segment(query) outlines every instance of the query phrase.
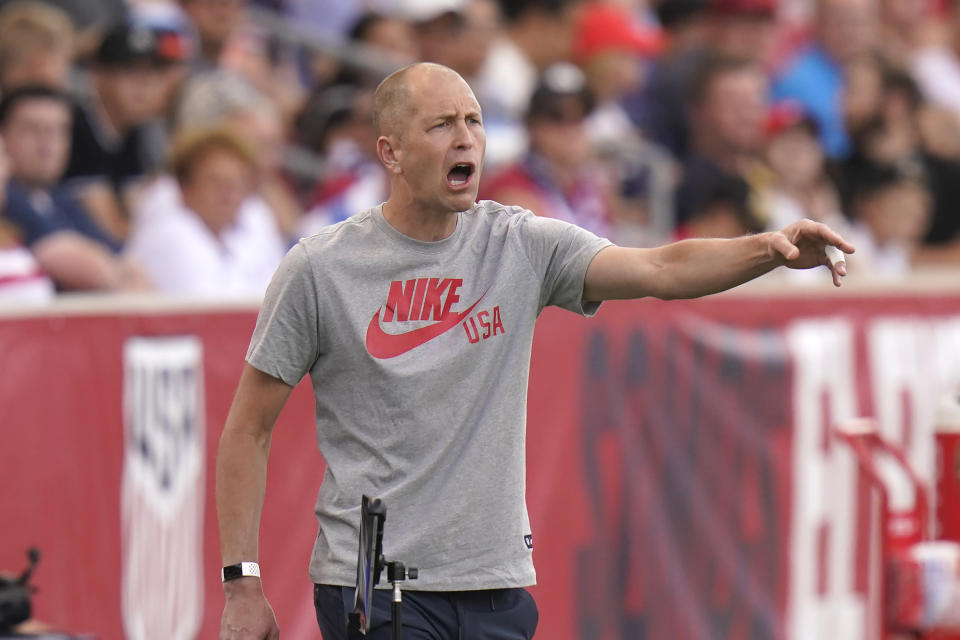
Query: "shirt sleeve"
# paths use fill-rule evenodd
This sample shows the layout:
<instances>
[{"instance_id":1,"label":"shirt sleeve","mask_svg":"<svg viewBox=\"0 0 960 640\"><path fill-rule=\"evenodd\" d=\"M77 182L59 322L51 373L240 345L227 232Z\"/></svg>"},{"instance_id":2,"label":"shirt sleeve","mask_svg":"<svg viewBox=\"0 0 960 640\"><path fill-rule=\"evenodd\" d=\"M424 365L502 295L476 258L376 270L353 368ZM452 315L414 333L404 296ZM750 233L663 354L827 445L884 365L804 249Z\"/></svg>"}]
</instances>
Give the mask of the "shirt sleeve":
<instances>
[{"instance_id":1,"label":"shirt sleeve","mask_svg":"<svg viewBox=\"0 0 960 640\"><path fill-rule=\"evenodd\" d=\"M29 247L41 239L53 233L69 229L62 221L51 217L41 215L32 205L24 194L8 185L8 191L2 214L9 221L17 228L20 233L23 244Z\"/></svg>"},{"instance_id":2,"label":"shirt sleeve","mask_svg":"<svg viewBox=\"0 0 960 640\"><path fill-rule=\"evenodd\" d=\"M524 248L534 270L541 280L540 309L552 305L586 316L593 316L599 308L601 302L584 302L583 295L586 272L593 259L599 251L613 244L608 240L597 236L575 225L559 220L537 216L530 211L520 214L519 227Z\"/></svg>"},{"instance_id":3,"label":"shirt sleeve","mask_svg":"<svg viewBox=\"0 0 960 640\"><path fill-rule=\"evenodd\" d=\"M277 378L294 387L313 366L319 356L320 335L318 301L318 295L314 274L305 248L302 243L294 246L281 263L267 289L245 361L259 370Z\"/></svg>"}]
</instances>

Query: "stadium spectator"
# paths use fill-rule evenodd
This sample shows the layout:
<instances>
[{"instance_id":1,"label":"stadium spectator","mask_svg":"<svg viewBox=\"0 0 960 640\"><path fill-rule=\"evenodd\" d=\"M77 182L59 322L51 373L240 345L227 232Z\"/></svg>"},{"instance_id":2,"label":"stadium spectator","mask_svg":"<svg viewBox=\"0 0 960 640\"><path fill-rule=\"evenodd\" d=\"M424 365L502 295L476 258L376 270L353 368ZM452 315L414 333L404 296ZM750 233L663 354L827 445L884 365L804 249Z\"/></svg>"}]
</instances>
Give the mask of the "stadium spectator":
<instances>
[{"instance_id":1,"label":"stadium spectator","mask_svg":"<svg viewBox=\"0 0 960 640\"><path fill-rule=\"evenodd\" d=\"M176 197L161 209L136 218L128 248L128 253L143 265L149 279L156 289L165 293L211 297L240 297L261 295L284 254L286 246L269 211L262 207L243 206L253 191L259 169L255 151L246 141L229 129L220 127L183 132L174 142L170 162L175 182Z\"/></svg>"},{"instance_id":2,"label":"stadium spectator","mask_svg":"<svg viewBox=\"0 0 960 640\"><path fill-rule=\"evenodd\" d=\"M633 121L646 138L666 148L678 159L685 159L690 151L687 97L692 80L708 54L710 31L708 0L664 0L656 6L657 16L665 34L665 51L651 63L645 84L625 99L624 104Z\"/></svg>"},{"instance_id":3,"label":"stadium spectator","mask_svg":"<svg viewBox=\"0 0 960 640\"><path fill-rule=\"evenodd\" d=\"M642 24L626 9L615 5L595 2L582 8L577 16L573 56L585 73L587 86L596 103L585 121L591 146L603 164L613 190L612 206L614 227L612 237L620 244L630 246L660 244L672 230L672 213L662 224L663 229L655 229L652 223L653 210L672 210L672 179L677 170L669 153L644 138L634 125L623 104L628 96L644 84L650 60L664 47L663 35L659 30ZM654 186L658 165L665 165L663 170L671 175L665 181L671 183L658 191Z\"/></svg>"},{"instance_id":4,"label":"stadium spectator","mask_svg":"<svg viewBox=\"0 0 960 640\"><path fill-rule=\"evenodd\" d=\"M910 62L910 71L922 90L925 97L935 105L947 108L960 118L960 8L954 2L942 3L943 14L941 25L944 31L917 48Z\"/></svg>"},{"instance_id":5,"label":"stadium spectator","mask_svg":"<svg viewBox=\"0 0 960 640\"><path fill-rule=\"evenodd\" d=\"M397 68L419 58L420 54L416 34L412 25L401 17L375 11L366 11L358 17L347 32L347 40L350 45L365 47L367 52L378 54L386 67ZM350 85L373 88L384 74L358 63L348 56L341 59L321 52L313 57L314 93L327 86Z\"/></svg>"},{"instance_id":6,"label":"stadium spectator","mask_svg":"<svg viewBox=\"0 0 960 640\"><path fill-rule=\"evenodd\" d=\"M854 154L858 151L856 143L862 132L869 129L881 129L886 132L885 155L893 157L924 153L946 161L960 161L960 118L947 109L925 101L920 88L913 78L904 70L894 67L881 56L864 56L849 64L846 70L847 90L844 95L844 110L847 128L854 140Z\"/></svg>"},{"instance_id":7,"label":"stadium spectator","mask_svg":"<svg viewBox=\"0 0 960 640\"><path fill-rule=\"evenodd\" d=\"M805 218L825 223L836 229L844 229L846 225L841 211L839 196L828 176L823 151L818 140L819 132L815 121L794 103L785 102L774 105L768 114L765 125L766 142L765 151L766 166L771 171L771 179L764 195L765 221L768 230L785 226Z\"/></svg>"},{"instance_id":8,"label":"stadium spectator","mask_svg":"<svg viewBox=\"0 0 960 640\"><path fill-rule=\"evenodd\" d=\"M40 268L32 254L21 242L18 230L4 217L0 216L0 304L13 303L21 303L27 301L40 302L50 300L54 294L54 287L52 281ZM10 163L2 144L0 142L0 204L6 200L6 185L9 177Z\"/></svg>"},{"instance_id":9,"label":"stadium spectator","mask_svg":"<svg viewBox=\"0 0 960 640\"><path fill-rule=\"evenodd\" d=\"M920 165L906 166L884 166L876 165L862 175L860 180L852 186L850 198L853 223L850 236L858 242L856 255L849 258L850 270L867 273L876 278L898 278L909 274L913 254L919 246L929 226L932 200Z\"/></svg>"},{"instance_id":10,"label":"stadium spectator","mask_svg":"<svg viewBox=\"0 0 960 640\"><path fill-rule=\"evenodd\" d=\"M402 0L400 4L400 13L414 28L417 40L420 60L443 64L452 68L469 80L474 79L486 59L498 29L498 6L491 0Z\"/></svg>"},{"instance_id":11,"label":"stadium spectator","mask_svg":"<svg viewBox=\"0 0 960 640\"><path fill-rule=\"evenodd\" d=\"M905 71L910 70L917 55L928 47L937 45L946 39L946 27L936 16L936 6L932 0L879 0L878 14L879 22L879 32L878 39L882 44L881 52L888 61L896 67Z\"/></svg>"},{"instance_id":12,"label":"stadium spectator","mask_svg":"<svg viewBox=\"0 0 960 640\"><path fill-rule=\"evenodd\" d=\"M774 101L790 99L800 102L805 110L816 120L821 132L821 140L829 157L842 160L851 150L851 142L844 125L842 102L844 87L844 67L857 58L871 52L877 42L877 11L876 0L818 0L814 29L814 40L794 58L776 78L773 89Z\"/></svg>"},{"instance_id":13,"label":"stadium spectator","mask_svg":"<svg viewBox=\"0 0 960 640\"><path fill-rule=\"evenodd\" d=\"M60 9L48 3L34 0L22 0L5 5L0 12L0 91L8 91L24 85L44 85L62 89L66 88L74 56L75 31L69 16Z\"/></svg>"},{"instance_id":14,"label":"stadium spectator","mask_svg":"<svg viewBox=\"0 0 960 640\"><path fill-rule=\"evenodd\" d=\"M245 206L269 209L285 237L294 239L302 212L302 208L283 171L282 156L285 134L281 111L271 99L241 76L226 69L197 74L184 85L175 111L174 122L176 131L222 125L242 136L258 151L256 156L259 166L258 187ZM153 183L144 191L140 210L155 210L163 206L156 200L165 198L163 184Z\"/></svg>"},{"instance_id":15,"label":"stadium spectator","mask_svg":"<svg viewBox=\"0 0 960 640\"><path fill-rule=\"evenodd\" d=\"M688 113L689 94L699 69L712 57L749 60L763 69L770 69L776 53L775 40L776 33L775 6L773 0L665 0L656 6L658 18L666 33L666 48L662 55L653 61L645 85L625 98L624 104L633 121L646 137L670 150L678 160L684 161L691 152Z\"/></svg>"},{"instance_id":16,"label":"stadium spectator","mask_svg":"<svg viewBox=\"0 0 960 640\"><path fill-rule=\"evenodd\" d=\"M245 23L247 0L180 0L181 7L186 12L196 29L199 39L199 55L194 62L196 70L209 70L220 66L231 37L235 37L239 28Z\"/></svg>"},{"instance_id":17,"label":"stadium spectator","mask_svg":"<svg viewBox=\"0 0 960 640\"><path fill-rule=\"evenodd\" d=\"M86 206L102 226L119 238L125 238L129 229L129 212L138 187L142 186L142 180L162 165L166 141L160 118L168 111L172 97L186 70L185 63L191 55L191 42L184 34L171 30L155 29L123 22L110 27L104 35L92 60L89 91L79 97L74 113L71 154L65 177L77 187Z\"/></svg>"},{"instance_id":18,"label":"stadium spectator","mask_svg":"<svg viewBox=\"0 0 960 640\"><path fill-rule=\"evenodd\" d=\"M882 173L881 169L922 174L933 201L931 219L923 242L932 250L918 252L918 260L923 262L927 257L938 256L953 264L960 263L957 257L950 258L952 245L960 241L960 218L955 214L960 201L960 161L941 146L957 133L947 126L924 132L927 109L917 86L907 73L894 68L877 57L858 60L856 73L850 75L851 79L859 78L853 88L862 88L866 98L851 92L846 110L853 142L853 151L848 159L840 165L840 178L848 200L852 199L853 191Z\"/></svg>"},{"instance_id":19,"label":"stadium spectator","mask_svg":"<svg viewBox=\"0 0 960 640\"><path fill-rule=\"evenodd\" d=\"M496 0L468 0L462 12L464 20L464 27L458 44L451 55L451 62L457 65L463 72L464 76L472 82L478 75L489 54L491 48L501 29L501 14L499 6Z\"/></svg>"},{"instance_id":20,"label":"stadium spectator","mask_svg":"<svg viewBox=\"0 0 960 640\"><path fill-rule=\"evenodd\" d=\"M844 68L844 90L842 94L842 107L845 129L854 137L862 129L875 119L880 112L883 101L886 65L877 54L865 54L852 59Z\"/></svg>"},{"instance_id":21,"label":"stadium spectator","mask_svg":"<svg viewBox=\"0 0 960 640\"><path fill-rule=\"evenodd\" d=\"M313 192L310 209L305 215L299 227L301 237L312 235L325 225L339 222L353 215L357 211L364 210L383 202L388 194L388 176L374 153L376 137L372 124L372 91L344 85L316 92L301 116L299 126L301 138L306 145L322 154L325 159L324 171Z\"/></svg>"},{"instance_id":22,"label":"stadium spectator","mask_svg":"<svg viewBox=\"0 0 960 640\"><path fill-rule=\"evenodd\" d=\"M298 113L306 97L306 91L300 79L298 52L294 48L288 47L251 19L248 0L181 0L181 6L193 23L200 42L200 53L192 66L193 72L207 72L219 69L240 74L271 99L281 111L285 125Z\"/></svg>"},{"instance_id":23,"label":"stadium spectator","mask_svg":"<svg viewBox=\"0 0 960 640\"><path fill-rule=\"evenodd\" d=\"M749 205L750 188L745 178L760 164L763 141L763 126L767 111L768 79L759 66L749 61L716 58L706 60L696 76L692 89L689 107L692 126L692 153L684 165L682 181L677 193L677 214L682 236L723 237L737 236L763 227L763 222L754 218Z\"/></svg>"},{"instance_id":24,"label":"stadium spectator","mask_svg":"<svg viewBox=\"0 0 960 640\"><path fill-rule=\"evenodd\" d=\"M610 235L613 221L611 186L596 162L591 162L592 154L585 123L593 102L581 71L573 65L563 63L549 67L532 95L526 118L531 149L523 160L500 171L482 185L481 198L523 206L541 215L566 221L603 236Z\"/></svg>"},{"instance_id":25,"label":"stadium spectator","mask_svg":"<svg viewBox=\"0 0 960 640\"><path fill-rule=\"evenodd\" d=\"M716 55L749 60L768 70L773 66L777 52L777 41L776 4L775 0L711 0L709 7L710 37L711 48Z\"/></svg>"},{"instance_id":26,"label":"stadium spectator","mask_svg":"<svg viewBox=\"0 0 960 640\"><path fill-rule=\"evenodd\" d=\"M575 2L571 0L500 0L499 4L504 23L502 33L494 41L473 85L484 113L484 122L487 138L486 165L491 168L520 158L526 150L523 119L533 91L537 84L539 75L554 63L570 60L574 33Z\"/></svg>"},{"instance_id":27,"label":"stadium spectator","mask_svg":"<svg viewBox=\"0 0 960 640\"><path fill-rule=\"evenodd\" d=\"M390 15L373 12L369 12L357 18L348 35L351 41L375 48L397 64L401 65L419 57L420 53L414 29L409 22L401 18Z\"/></svg>"},{"instance_id":28,"label":"stadium spectator","mask_svg":"<svg viewBox=\"0 0 960 640\"><path fill-rule=\"evenodd\" d=\"M663 45L661 34L650 28L642 28L629 12L618 6L595 2L583 8L577 16L573 52L573 58L584 71L589 89L595 101L595 107L589 115L587 125L593 145L609 148L629 143L637 134L621 102L624 97L641 85L646 71L645 60L659 53Z\"/></svg>"},{"instance_id":29,"label":"stadium spectator","mask_svg":"<svg viewBox=\"0 0 960 640\"><path fill-rule=\"evenodd\" d=\"M4 217L15 226L45 272L64 290L106 290L143 287L143 281L139 271L134 265L119 257L120 245L94 223L70 189L60 184L70 145L70 102L65 95L49 87L25 86L5 94L0 104L0 132L11 161L11 178L7 184Z\"/></svg>"}]
</instances>

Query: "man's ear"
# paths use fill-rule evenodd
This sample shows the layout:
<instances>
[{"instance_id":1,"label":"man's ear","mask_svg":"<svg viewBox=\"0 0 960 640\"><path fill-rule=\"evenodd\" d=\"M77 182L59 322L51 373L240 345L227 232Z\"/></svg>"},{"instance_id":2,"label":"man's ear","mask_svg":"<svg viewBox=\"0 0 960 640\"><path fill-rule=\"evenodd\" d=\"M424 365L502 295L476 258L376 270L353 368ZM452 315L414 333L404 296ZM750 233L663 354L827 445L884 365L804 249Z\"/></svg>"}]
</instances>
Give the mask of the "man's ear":
<instances>
[{"instance_id":1,"label":"man's ear","mask_svg":"<svg viewBox=\"0 0 960 640\"><path fill-rule=\"evenodd\" d=\"M380 161L384 165L388 172L395 175L401 172L398 155L398 151L395 146L393 138L386 136L380 136L377 141L377 154Z\"/></svg>"}]
</instances>

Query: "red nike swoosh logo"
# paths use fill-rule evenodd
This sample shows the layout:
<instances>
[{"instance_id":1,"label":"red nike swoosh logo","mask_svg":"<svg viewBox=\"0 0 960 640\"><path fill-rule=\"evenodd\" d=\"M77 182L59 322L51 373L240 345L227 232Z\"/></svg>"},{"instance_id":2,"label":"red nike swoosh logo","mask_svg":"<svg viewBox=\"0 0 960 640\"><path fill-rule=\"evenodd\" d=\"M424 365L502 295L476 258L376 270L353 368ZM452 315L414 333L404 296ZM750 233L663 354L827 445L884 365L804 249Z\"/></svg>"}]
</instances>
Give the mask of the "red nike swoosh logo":
<instances>
[{"instance_id":1,"label":"red nike swoosh logo","mask_svg":"<svg viewBox=\"0 0 960 640\"><path fill-rule=\"evenodd\" d=\"M396 357L424 344L448 331L457 325L470 314L484 296L485 292L474 304L460 314L448 313L447 317L430 325L399 334L390 334L385 332L380 325L379 318L383 308L378 309L371 320L366 333L366 348L373 357L380 359L386 359Z\"/></svg>"}]
</instances>

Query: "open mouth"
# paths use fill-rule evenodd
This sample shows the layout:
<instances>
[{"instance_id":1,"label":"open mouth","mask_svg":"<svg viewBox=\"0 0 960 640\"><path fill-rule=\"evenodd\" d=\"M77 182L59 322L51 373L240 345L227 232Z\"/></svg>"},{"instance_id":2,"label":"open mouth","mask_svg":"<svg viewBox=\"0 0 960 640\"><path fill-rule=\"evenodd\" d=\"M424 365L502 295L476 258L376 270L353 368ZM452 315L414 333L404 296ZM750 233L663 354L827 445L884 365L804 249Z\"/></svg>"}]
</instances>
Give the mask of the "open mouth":
<instances>
[{"instance_id":1,"label":"open mouth","mask_svg":"<svg viewBox=\"0 0 960 640\"><path fill-rule=\"evenodd\" d=\"M462 187L469 184L474 173L475 169L473 163L456 163L450 170L447 175L447 182L450 187Z\"/></svg>"}]
</instances>

